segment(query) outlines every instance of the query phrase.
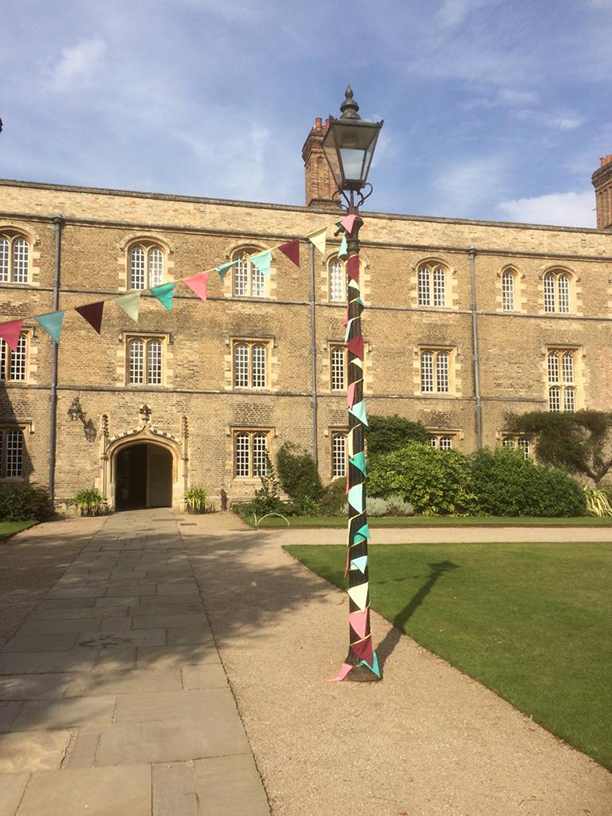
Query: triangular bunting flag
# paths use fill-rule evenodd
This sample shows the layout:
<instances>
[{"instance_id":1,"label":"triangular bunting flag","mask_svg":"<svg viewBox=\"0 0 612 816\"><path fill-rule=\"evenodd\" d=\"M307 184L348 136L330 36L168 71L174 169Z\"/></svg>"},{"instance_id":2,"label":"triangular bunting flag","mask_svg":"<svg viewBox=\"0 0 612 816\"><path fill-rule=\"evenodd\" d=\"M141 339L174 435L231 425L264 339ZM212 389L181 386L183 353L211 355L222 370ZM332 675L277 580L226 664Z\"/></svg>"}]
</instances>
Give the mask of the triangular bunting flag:
<instances>
[{"instance_id":1,"label":"triangular bunting flag","mask_svg":"<svg viewBox=\"0 0 612 816\"><path fill-rule=\"evenodd\" d=\"M354 667L349 664L343 663L341 666L339 673L336 677L330 679L329 682L339 682L343 680L347 675Z\"/></svg>"},{"instance_id":2,"label":"triangular bunting flag","mask_svg":"<svg viewBox=\"0 0 612 816\"><path fill-rule=\"evenodd\" d=\"M346 324L345 337L345 342L347 342L348 341L351 328L352 324L355 319L356 318L349 318Z\"/></svg>"},{"instance_id":3,"label":"triangular bunting flag","mask_svg":"<svg viewBox=\"0 0 612 816\"><path fill-rule=\"evenodd\" d=\"M321 254L325 254L326 248L326 241L327 227L325 227L306 235L307 238Z\"/></svg>"},{"instance_id":4,"label":"triangular bunting flag","mask_svg":"<svg viewBox=\"0 0 612 816\"><path fill-rule=\"evenodd\" d=\"M360 261L360 255L354 255L347 259L347 265L346 265L348 277L356 281L360 280L359 279Z\"/></svg>"},{"instance_id":5,"label":"triangular bunting flag","mask_svg":"<svg viewBox=\"0 0 612 816\"><path fill-rule=\"evenodd\" d=\"M295 265L299 267L300 265L299 251L300 243L299 238L289 242L278 247L278 249L290 259Z\"/></svg>"},{"instance_id":6,"label":"triangular bunting flag","mask_svg":"<svg viewBox=\"0 0 612 816\"><path fill-rule=\"evenodd\" d=\"M342 226L346 233L350 235L352 233L355 221L357 218L357 214L349 214L343 218L340 224Z\"/></svg>"},{"instance_id":7,"label":"triangular bunting flag","mask_svg":"<svg viewBox=\"0 0 612 816\"><path fill-rule=\"evenodd\" d=\"M380 678L380 670L377 656L375 651L372 655L371 664L364 660L362 660L360 664L366 665L376 676Z\"/></svg>"},{"instance_id":8,"label":"triangular bunting flag","mask_svg":"<svg viewBox=\"0 0 612 816\"><path fill-rule=\"evenodd\" d=\"M0 324L0 336L10 347L14 351L16 351L24 319L21 319Z\"/></svg>"},{"instance_id":9,"label":"triangular bunting flag","mask_svg":"<svg viewBox=\"0 0 612 816\"><path fill-rule=\"evenodd\" d=\"M356 532L360 535L361 535L366 538L371 538L368 524L367 522Z\"/></svg>"},{"instance_id":10,"label":"triangular bunting flag","mask_svg":"<svg viewBox=\"0 0 612 816\"><path fill-rule=\"evenodd\" d=\"M356 545L361 543L366 540L366 538L360 534L356 533L355 535L353 544L350 546L356 546Z\"/></svg>"},{"instance_id":11,"label":"triangular bunting flag","mask_svg":"<svg viewBox=\"0 0 612 816\"><path fill-rule=\"evenodd\" d=\"M349 383L347 390L347 401L349 408L353 405L354 401L355 389L355 383Z\"/></svg>"},{"instance_id":12,"label":"triangular bunting flag","mask_svg":"<svg viewBox=\"0 0 612 816\"><path fill-rule=\"evenodd\" d=\"M363 505L363 483L350 487L348 495L348 502L358 513L362 513L364 508Z\"/></svg>"},{"instance_id":13,"label":"triangular bunting flag","mask_svg":"<svg viewBox=\"0 0 612 816\"><path fill-rule=\"evenodd\" d=\"M369 636L365 639L351 644L350 646L355 655L365 662L368 663L372 661L373 649L371 636Z\"/></svg>"},{"instance_id":14,"label":"triangular bunting flag","mask_svg":"<svg viewBox=\"0 0 612 816\"><path fill-rule=\"evenodd\" d=\"M365 636L367 623L367 610L359 610L349 614L349 621L350 625L359 637L362 640Z\"/></svg>"},{"instance_id":15,"label":"triangular bunting flag","mask_svg":"<svg viewBox=\"0 0 612 816\"><path fill-rule=\"evenodd\" d=\"M357 558L352 559L350 563L351 568L358 569L361 573L365 574L365 570L367 565L368 560L368 556L364 555Z\"/></svg>"},{"instance_id":16,"label":"triangular bunting flag","mask_svg":"<svg viewBox=\"0 0 612 816\"><path fill-rule=\"evenodd\" d=\"M347 439L347 452L349 457L353 457L354 447L353 433L351 429L348 434Z\"/></svg>"},{"instance_id":17,"label":"triangular bunting flag","mask_svg":"<svg viewBox=\"0 0 612 816\"><path fill-rule=\"evenodd\" d=\"M58 311L37 316L35 319L39 324L52 338L55 342L59 344L64 314L64 311Z\"/></svg>"},{"instance_id":18,"label":"triangular bunting flag","mask_svg":"<svg viewBox=\"0 0 612 816\"><path fill-rule=\"evenodd\" d=\"M366 464L365 453L362 451L354 455L350 460L351 464L352 464L365 474L366 472Z\"/></svg>"},{"instance_id":19,"label":"triangular bunting flag","mask_svg":"<svg viewBox=\"0 0 612 816\"><path fill-rule=\"evenodd\" d=\"M152 295L162 304L167 311L171 311L173 307L173 296L175 285L174 281L154 287L149 290Z\"/></svg>"},{"instance_id":20,"label":"triangular bunting flag","mask_svg":"<svg viewBox=\"0 0 612 816\"><path fill-rule=\"evenodd\" d=\"M348 245L346 235L343 235L338 253L338 258L343 259L347 257L348 253Z\"/></svg>"},{"instance_id":21,"label":"triangular bunting flag","mask_svg":"<svg viewBox=\"0 0 612 816\"><path fill-rule=\"evenodd\" d=\"M100 334L104 307L104 300L79 307L75 307L75 310L87 321L98 334Z\"/></svg>"},{"instance_id":22,"label":"triangular bunting flag","mask_svg":"<svg viewBox=\"0 0 612 816\"><path fill-rule=\"evenodd\" d=\"M194 276L184 279L183 281L201 300L206 301L207 299L207 291L208 273L206 271Z\"/></svg>"},{"instance_id":23,"label":"triangular bunting flag","mask_svg":"<svg viewBox=\"0 0 612 816\"><path fill-rule=\"evenodd\" d=\"M239 263L239 259L219 265L216 267L216 271L217 271L221 280L223 280L228 270Z\"/></svg>"},{"instance_id":24,"label":"triangular bunting flag","mask_svg":"<svg viewBox=\"0 0 612 816\"><path fill-rule=\"evenodd\" d=\"M115 302L133 321L138 322L141 297L141 292L131 292L116 298L115 297Z\"/></svg>"},{"instance_id":25,"label":"triangular bunting flag","mask_svg":"<svg viewBox=\"0 0 612 816\"><path fill-rule=\"evenodd\" d=\"M367 582L358 586L349 588L348 593L350 597L359 609L363 610L367 609L368 592L369 584Z\"/></svg>"},{"instance_id":26,"label":"triangular bunting flag","mask_svg":"<svg viewBox=\"0 0 612 816\"><path fill-rule=\"evenodd\" d=\"M349 408L349 412L359 419L359 420L363 425L368 426L365 404L363 400Z\"/></svg>"},{"instance_id":27,"label":"triangular bunting flag","mask_svg":"<svg viewBox=\"0 0 612 816\"><path fill-rule=\"evenodd\" d=\"M364 348L363 337L361 334L347 341L347 347L348 351L354 354L358 359L363 360L364 356Z\"/></svg>"},{"instance_id":28,"label":"triangular bunting flag","mask_svg":"<svg viewBox=\"0 0 612 816\"><path fill-rule=\"evenodd\" d=\"M270 249L257 254L249 258L250 262L260 271L266 276L269 276L272 254Z\"/></svg>"}]
</instances>

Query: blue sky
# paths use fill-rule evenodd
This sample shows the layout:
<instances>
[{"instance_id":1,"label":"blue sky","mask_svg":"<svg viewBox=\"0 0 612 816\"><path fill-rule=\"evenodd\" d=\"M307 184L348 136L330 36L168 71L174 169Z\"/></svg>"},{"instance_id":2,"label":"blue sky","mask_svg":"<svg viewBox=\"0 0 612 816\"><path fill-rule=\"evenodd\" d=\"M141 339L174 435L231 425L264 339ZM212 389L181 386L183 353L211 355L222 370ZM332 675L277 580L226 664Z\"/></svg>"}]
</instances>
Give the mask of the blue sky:
<instances>
[{"instance_id":1,"label":"blue sky","mask_svg":"<svg viewBox=\"0 0 612 816\"><path fill-rule=\"evenodd\" d=\"M602 155L612 152L612 112L608 82L612 73L612 0L353 0L343 3L321 0L106 0L96 3L71 0L4 0L0 33L0 114L5 126L0 138L0 176L7 178L303 205L301 147L316 116L338 115L346 84L351 82L364 117L386 119L370 178L376 190L367 205L374 210L452 217L595 226L594 199L590 178Z\"/></svg>"}]
</instances>

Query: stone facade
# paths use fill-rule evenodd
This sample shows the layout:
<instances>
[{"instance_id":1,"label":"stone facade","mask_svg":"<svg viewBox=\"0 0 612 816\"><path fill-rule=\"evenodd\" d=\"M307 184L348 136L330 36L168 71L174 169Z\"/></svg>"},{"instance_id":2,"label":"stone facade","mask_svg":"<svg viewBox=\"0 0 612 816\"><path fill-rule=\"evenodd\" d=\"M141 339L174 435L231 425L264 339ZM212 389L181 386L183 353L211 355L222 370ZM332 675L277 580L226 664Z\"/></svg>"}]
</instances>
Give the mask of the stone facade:
<instances>
[{"instance_id":1,"label":"stone facade","mask_svg":"<svg viewBox=\"0 0 612 816\"><path fill-rule=\"evenodd\" d=\"M178 280L234 258L243 249L250 253L306 234L328 224L330 237L337 213L325 184L309 180L309 207L267 205L189 197L70 187L4 180L0 182L0 236L25 238L29 247L28 282L2 281L1 320L26 316L27 349L26 378L3 382L0 397L0 429L21 428L24 434L23 476L48 484L51 434L50 413L54 343L30 316L52 311L57 249L61 249L59 308L66 310L58 361L57 432L55 474L55 497L60 502L82 487L98 485L113 506L118 499L118 453L139 442L170 451L172 504L178 506L187 487L202 484L214 498L224 489L232 501L250 496L260 481L251 475L259 441L264 436L271 454L286 440L316 450L323 479L332 478L332 438L346 429L346 391L331 389L331 351L343 344L345 303L331 300L329 270L340 241L331 238L326 256L314 253L314 298L311 292L308 242L301 242L301 269L276 251L264 296L235 295L231 277L209 276L209 300L204 304L184 286L177 287L173 312L168 312L151 296L143 295L138 324L112 303L106 304L100 337L72 308L129 290L131 250L136 246L161 249L164 281ZM612 402L612 231L365 213L362 232L366 401L369 413L398 414L425 422L437 441L447 437L454 446L469 452L479 445L477 411L480 406L482 445L500 445L504 430L504 412L544 409L550 404L550 353L559 354L561 408L570 396L576 406L608 410ZM161 383L128 384L129 342L161 344ZM236 346L241 346L252 367L254 345L265 358L265 387L235 386ZM436 305L436 275L444 273L444 305ZM563 380L565 353L572 355L572 379ZM72 421L67 413L77 397L83 416ZM249 463L237 464L237 447L241 444ZM427 392L427 366L432 364L432 390ZM475 387L475 356L478 360L480 394ZM243 465L252 469L249 476L236 474ZM425 302L429 274L430 306Z\"/></svg>"}]
</instances>

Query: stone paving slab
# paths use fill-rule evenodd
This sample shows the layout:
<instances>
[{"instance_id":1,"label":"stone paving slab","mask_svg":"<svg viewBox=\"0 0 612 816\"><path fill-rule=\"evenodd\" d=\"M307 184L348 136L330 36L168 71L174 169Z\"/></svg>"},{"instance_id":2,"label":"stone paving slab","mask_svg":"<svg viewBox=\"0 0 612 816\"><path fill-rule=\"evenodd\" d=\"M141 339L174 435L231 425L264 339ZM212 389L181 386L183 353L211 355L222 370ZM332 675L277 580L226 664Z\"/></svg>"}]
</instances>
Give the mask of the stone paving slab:
<instances>
[{"instance_id":1,"label":"stone paving slab","mask_svg":"<svg viewBox=\"0 0 612 816\"><path fill-rule=\"evenodd\" d=\"M153 691L166 691L179 690L183 688L179 668L170 669L130 670L115 672L109 671L105 673L95 674L96 673L75 676L66 688L65 697L99 695L111 695L132 693L137 694Z\"/></svg>"},{"instance_id":2,"label":"stone paving slab","mask_svg":"<svg viewBox=\"0 0 612 816\"><path fill-rule=\"evenodd\" d=\"M220 664L220 659L216 647L212 644L195 644L191 645L180 645L160 647L145 647L137 649L137 668L144 669L152 667L156 668L179 667L186 664L213 663Z\"/></svg>"},{"instance_id":3,"label":"stone paving slab","mask_svg":"<svg viewBox=\"0 0 612 816\"><path fill-rule=\"evenodd\" d=\"M116 703L116 697L108 695L104 696L100 695L93 697L75 697L71 699L33 701L25 702L11 726L11 731L26 731L30 729L62 729L87 725L103 725L111 723Z\"/></svg>"},{"instance_id":4,"label":"stone paving slab","mask_svg":"<svg viewBox=\"0 0 612 816\"><path fill-rule=\"evenodd\" d=\"M69 652L9 653L0 653L0 675L5 674L63 672L90 671L95 661L97 654L95 650L89 649L76 649Z\"/></svg>"},{"instance_id":5,"label":"stone paving slab","mask_svg":"<svg viewBox=\"0 0 612 816\"><path fill-rule=\"evenodd\" d=\"M9 774L0 776L0 813L3 816L12 816L16 811L21 800L26 786L30 778L29 773L22 773L20 774Z\"/></svg>"},{"instance_id":6,"label":"stone paving slab","mask_svg":"<svg viewBox=\"0 0 612 816\"><path fill-rule=\"evenodd\" d=\"M68 748L71 737L70 731L30 731L0 735L0 774L31 772L45 770L58 770Z\"/></svg>"},{"instance_id":7,"label":"stone paving slab","mask_svg":"<svg viewBox=\"0 0 612 816\"><path fill-rule=\"evenodd\" d=\"M56 674L28 674L6 675L0 676L0 700L51 699L62 698L68 686L73 678L73 674Z\"/></svg>"},{"instance_id":8,"label":"stone paving slab","mask_svg":"<svg viewBox=\"0 0 612 816\"><path fill-rule=\"evenodd\" d=\"M237 756L222 756L196 761L194 768L196 793L207 803L204 813L216 816L269 816L270 811L260 778L251 754Z\"/></svg>"}]
</instances>

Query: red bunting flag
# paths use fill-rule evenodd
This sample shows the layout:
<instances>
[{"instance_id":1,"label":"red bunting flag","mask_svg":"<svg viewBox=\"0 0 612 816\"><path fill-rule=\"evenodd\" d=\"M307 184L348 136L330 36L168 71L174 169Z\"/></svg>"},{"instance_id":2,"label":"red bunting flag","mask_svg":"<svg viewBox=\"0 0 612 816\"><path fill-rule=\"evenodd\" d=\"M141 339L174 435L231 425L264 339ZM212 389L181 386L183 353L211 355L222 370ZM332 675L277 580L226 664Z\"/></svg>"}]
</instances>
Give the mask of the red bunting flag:
<instances>
[{"instance_id":1,"label":"red bunting flag","mask_svg":"<svg viewBox=\"0 0 612 816\"><path fill-rule=\"evenodd\" d=\"M363 337L361 334L353 338L348 341L347 346L348 351L352 353L357 357L362 360L364 359L364 348Z\"/></svg>"},{"instance_id":2,"label":"red bunting flag","mask_svg":"<svg viewBox=\"0 0 612 816\"><path fill-rule=\"evenodd\" d=\"M16 351L24 319L21 319L1 324L0 325L0 336L10 347L14 351Z\"/></svg>"},{"instance_id":3,"label":"red bunting flag","mask_svg":"<svg viewBox=\"0 0 612 816\"><path fill-rule=\"evenodd\" d=\"M104 300L79 307L75 307L75 309L94 329L99 335L101 331L101 327L104 305Z\"/></svg>"},{"instance_id":4,"label":"red bunting flag","mask_svg":"<svg viewBox=\"0 0 612 816\"><path fill-rule=\"evenodd\" d=\"M300 243L299 239L295 239L278 247L280 251L288 257L296 266L300 267L299 250Z\"/></svg>"},{"instance_id":5,"label":"red bunting flag","mask_svg":"<svg viewBox=\"0 0 612 816\"><path fill-rule=\"evenodd\" d=\"M368 636L367 639L351 644L351 648L357 657L369 663L372 663L372 654L373 650L371 636Z\"/></svg>"},{"instance_id":6,"label":"red bunting flag","mask_svg":"<svg viewBox=\"0 0 612 816\"><path fill-rule=\"evenodd\" d=\"M203 272L198 275L187 278L183 281L201 300L206 301L207 299L207 288L208 272Z\"/></svg>"},{"instance_id":7,"label":"red bunting flag","mask_svg":"<svg viewBox=\"0 0 612 816\"><path fill-rule=\"evenodd\" d=\"M346 267L348 276L356 281L360 280L359 279L360 261L360 255L352 255L347 261Z\"/></svg>"}]
</instances>

